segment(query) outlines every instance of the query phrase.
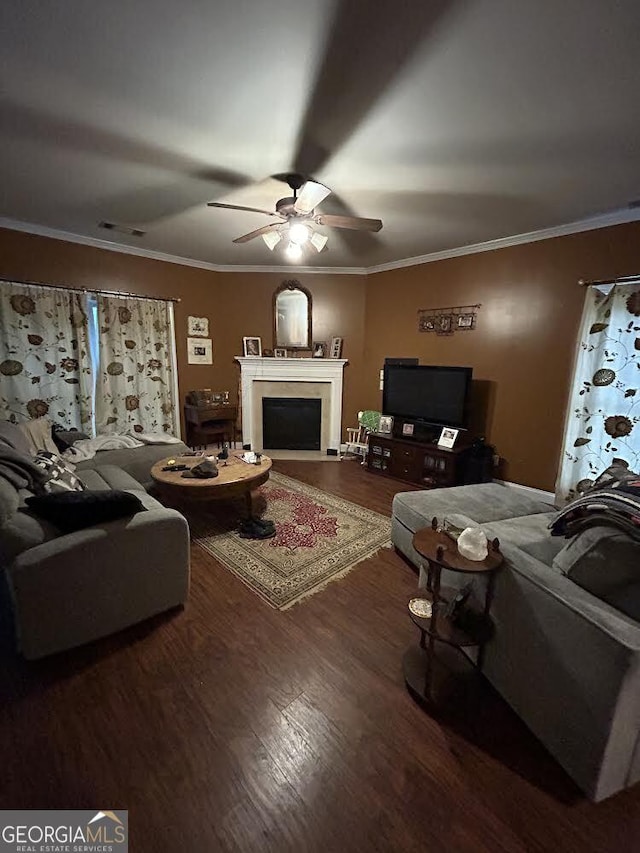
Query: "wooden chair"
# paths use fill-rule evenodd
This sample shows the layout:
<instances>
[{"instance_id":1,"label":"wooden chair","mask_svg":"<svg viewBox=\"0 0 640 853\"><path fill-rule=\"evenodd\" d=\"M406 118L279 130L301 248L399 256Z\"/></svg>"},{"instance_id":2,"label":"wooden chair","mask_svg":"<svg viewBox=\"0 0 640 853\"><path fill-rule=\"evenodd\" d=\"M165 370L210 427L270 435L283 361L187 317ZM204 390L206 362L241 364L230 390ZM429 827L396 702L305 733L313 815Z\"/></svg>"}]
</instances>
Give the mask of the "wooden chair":
<instances>
[{"instance_id":1,"label":"wooden chair","mask_svg":"<svg viewBox=\"0 0 640 853\"><path fill-rule=\"evenodd\" d=\"M194 428L190 433L190 446L195 449L199 447L205 449L210 444L216 442L220 447L223 442L230 440L228 427L223 423L213 423L209 424L205 423Z\"/></svg>"},{"instance_id":2,"label":"wooden chair","mask_svg":"<svg viewBox=\"0 0 640 853\"><path fill-rule=\"evenodd\" d=\"M358 427L352 428L347 428L347 440L344 453L340 459L355 458L360 458L362 465L366 464L369 435L378 431L379 429L381 413L369 410L358 412Z\"/></svg>"}]
</instances>

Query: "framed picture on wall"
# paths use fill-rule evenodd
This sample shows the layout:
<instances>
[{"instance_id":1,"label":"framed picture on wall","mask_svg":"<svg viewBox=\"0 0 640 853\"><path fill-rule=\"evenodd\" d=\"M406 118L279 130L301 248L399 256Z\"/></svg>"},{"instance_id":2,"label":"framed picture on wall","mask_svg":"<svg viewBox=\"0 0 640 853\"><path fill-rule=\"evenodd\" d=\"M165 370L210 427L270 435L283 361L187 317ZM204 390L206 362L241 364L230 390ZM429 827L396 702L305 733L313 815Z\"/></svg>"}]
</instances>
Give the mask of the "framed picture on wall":
<instances>
[{"instance_id":1,"label":"framed picture on wall","mask_svg":"<svg viewBox=\"0 0 640 853\"><path fill-rule=\"evenodd\" d=\"M466 314L461 314L457 315L457 319L456 328L460 330L470 330L475 328L476 315L471 313Z\"/></svg>"},{"instance_id":2,"label":"framed picture on wall","mask_svg":"<svg viewBox=\"0 0 640 853\"><path fill-rule=\"evenodd\" d=\"M442 314L437 317L436 333L440 335L448 335L453 333L453 319L451 314Z\"/></svg>"},{"instance_id":3,"label":"framed picture on wall","mask_svg":"<svg viewBox=\"0 0 640 853\"><path fill-rule=\"evenodd\" d=\"M199 364L210 365L213 363L212 352L212 339L198 338L187 338L188 360L188 364Z\"/></svg>"},{"instance_id":4,"label":"framed picture on wall","mask_svg":"<svg viewBox=\"0 0 640 853\"><path fill-rule=\"evenodd\" d=\"M246 357L261 357L262 355L261 337L243 337L243 355Z\"/></svg>"},{"instance_id":5,"label":"framed picture on wall","mask_svg":"<svg viewBox=\"0 0 640 853\"><path fill-rule=\"evenodd\" d=\"M188 316L188 337L197 336L208 337L209 333L209 320L205 317Z\"/></svg>"}]
</instances>

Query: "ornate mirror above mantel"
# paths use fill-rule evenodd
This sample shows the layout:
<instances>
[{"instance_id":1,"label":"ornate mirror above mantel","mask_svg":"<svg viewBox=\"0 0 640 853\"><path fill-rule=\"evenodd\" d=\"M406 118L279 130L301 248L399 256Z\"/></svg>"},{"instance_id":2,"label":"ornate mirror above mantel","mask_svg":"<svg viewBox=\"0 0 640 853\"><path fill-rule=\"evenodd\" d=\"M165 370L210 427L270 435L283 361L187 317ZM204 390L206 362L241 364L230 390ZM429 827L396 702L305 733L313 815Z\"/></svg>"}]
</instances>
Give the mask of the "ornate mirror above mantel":
<instances>
[{"instance_id":1,"label":"ornate mirror above mantel","mask_svg":"<svg viewBox=\"0 0 640 853\"><path fill-rule=\"evenodd\" d=\"M285 348L291 350L310 350L312 343L312 298L310 292L300 284L298 280L285 280L275 291L273 301L274 333L274 348Z\"/></svg>"}]
</instances>

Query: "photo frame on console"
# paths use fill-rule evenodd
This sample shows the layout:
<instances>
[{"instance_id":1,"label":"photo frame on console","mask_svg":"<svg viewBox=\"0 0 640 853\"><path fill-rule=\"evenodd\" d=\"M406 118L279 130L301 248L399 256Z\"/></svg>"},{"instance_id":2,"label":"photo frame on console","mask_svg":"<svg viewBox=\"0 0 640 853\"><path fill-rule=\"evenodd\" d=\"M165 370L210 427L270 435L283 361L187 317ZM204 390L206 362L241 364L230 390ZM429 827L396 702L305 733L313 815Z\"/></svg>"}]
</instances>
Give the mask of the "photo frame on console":
<instances>
[{"instance_id":1,"label":"photo frame on console","mask_svg":"<svg viewBox=\"0 0 640 853\"><path fill-rule=\"evenodd\" d=\"M460 430L447 427L443 427L437 445L442 448L452 449L453 448Z\"/></svg>"},{"instance_id":2,"label":"photo frame on console","mask_svg":"<svg viewBox=\"0 0 640 853\"><path fill-rule=\"evenodd\" d=\"M383 434L391 434L393 427L393 417L391 416L382 415L380 418L379 432Z\"/></svg>"}]
</instances>

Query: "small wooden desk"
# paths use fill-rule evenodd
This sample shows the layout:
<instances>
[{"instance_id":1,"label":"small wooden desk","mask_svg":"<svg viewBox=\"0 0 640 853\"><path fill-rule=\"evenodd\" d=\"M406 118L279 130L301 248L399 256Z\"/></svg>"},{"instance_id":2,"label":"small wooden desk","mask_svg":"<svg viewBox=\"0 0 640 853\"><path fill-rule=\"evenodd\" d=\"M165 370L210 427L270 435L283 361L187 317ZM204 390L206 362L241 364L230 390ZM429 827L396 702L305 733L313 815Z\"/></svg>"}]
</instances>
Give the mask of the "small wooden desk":
<instances>
[{"instance_id":1,"label":"small wooden desk","mask_svg":"<svg viewBox=\"0 0 640 853\"><path fill-rule=\"evenodd\" d=\"M202 406L197 406L190 404L184 404L184 410L187 444L191 447L205 446L212 441L227 441L231 444L235 438L235 428L237 413L237 407L229 404L217 404Z\"/></svg>"}]
</instances>

